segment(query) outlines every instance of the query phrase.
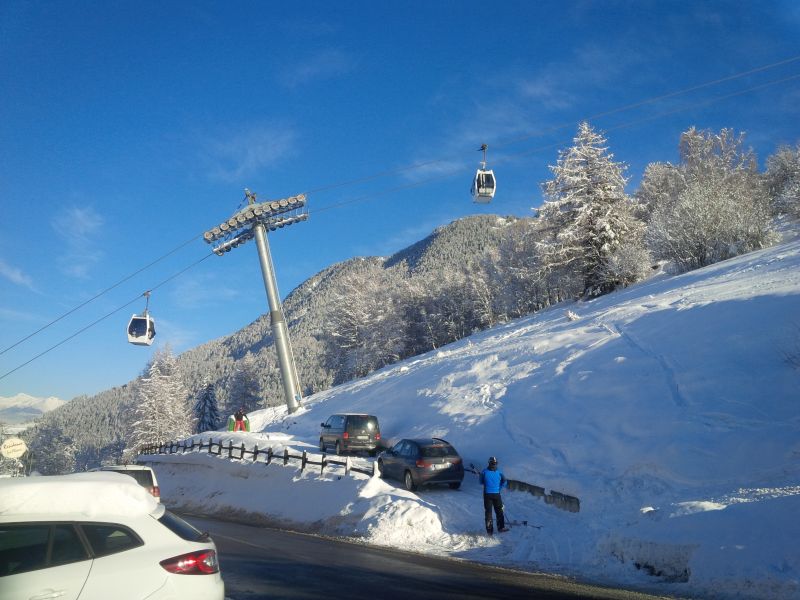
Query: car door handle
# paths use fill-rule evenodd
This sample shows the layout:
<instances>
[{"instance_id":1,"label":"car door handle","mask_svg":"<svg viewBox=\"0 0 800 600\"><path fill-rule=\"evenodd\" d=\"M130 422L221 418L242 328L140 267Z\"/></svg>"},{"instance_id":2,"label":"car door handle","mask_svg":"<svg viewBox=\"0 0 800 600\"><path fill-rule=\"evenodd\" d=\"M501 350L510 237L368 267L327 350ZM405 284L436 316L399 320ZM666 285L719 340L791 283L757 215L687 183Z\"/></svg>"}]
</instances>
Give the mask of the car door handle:
<instances>
[{"instance_id":1,"label":"car door handle","mask_svg":"<svg viewBox=\"0 0 800 600\"><path fill-rule=\"evenodd\" d=\"M58 598L64 596L66 592L65 590L54 590L50 589L40 594L36 595L30 597L30 600L49 600Z\"/></svg>"}]
</instances>

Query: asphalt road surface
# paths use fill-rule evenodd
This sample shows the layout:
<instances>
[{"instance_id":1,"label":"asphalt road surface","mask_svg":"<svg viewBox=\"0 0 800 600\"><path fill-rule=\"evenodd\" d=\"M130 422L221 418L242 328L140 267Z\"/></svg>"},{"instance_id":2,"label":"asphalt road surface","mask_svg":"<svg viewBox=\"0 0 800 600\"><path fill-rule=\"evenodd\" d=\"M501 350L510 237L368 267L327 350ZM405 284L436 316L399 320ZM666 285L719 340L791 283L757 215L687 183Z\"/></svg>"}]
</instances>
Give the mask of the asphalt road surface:
<instances>
[{"instance_id":1,"label":"asphalt road surface","mask_svg":"<svg viewBox=\"0 0 800 600\"><path fill-rule=\"evenodd\" d=\"M227 599L232 600L252 600L265 598L294 599L404 600L430 598L441 599L574 599L578 598L633 599L656 598L639 593L580 584L558 577L497 568L459 560L426 556L312 535L183 515L189 521L202 530L209 532L217 545Z\"/></svg>"}]
</instances>

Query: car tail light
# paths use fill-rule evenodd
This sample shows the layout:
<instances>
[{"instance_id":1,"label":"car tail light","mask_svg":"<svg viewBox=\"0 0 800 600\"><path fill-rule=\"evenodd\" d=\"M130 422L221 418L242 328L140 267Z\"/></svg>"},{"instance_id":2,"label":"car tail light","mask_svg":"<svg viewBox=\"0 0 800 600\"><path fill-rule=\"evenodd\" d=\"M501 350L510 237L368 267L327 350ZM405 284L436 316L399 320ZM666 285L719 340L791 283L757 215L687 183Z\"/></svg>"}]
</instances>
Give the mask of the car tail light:
<instances>
[{"instance_id":1,"label":"car tail light","mask_svg":"<svg viewBox=\"0 0 800 600\"><path fill-rule=\"evenodd\" d=\"M160 564L164 569L171 573L178 574L197 575L212 574L219 572L219 565L215 550L211 549L208 549L185 554L161 561Z\"/></svg>"},{"instance_id":2,"label":"car tail light","mask_svg":"<svg viewBox=\"0 0 800 600\"><path fill-rule=\"evenodd\" d=\"M376 433L375 435L375 439L380 441L381 437L380 433Z\"/></svg>"},{"instance_id":3,"label":"car tail light","mask_svg":"<svg viewBox=\"0 0 800 600\"><path fill-rule=\"evenodd\" d=\"M462 463L462 459L460 458L454 458L456 459L451 459L451 464L460 464Z\"/></svg>"},{"instance_id":4,"label":"car tail light","mask_svg":"<svg viewBox=\"0 0 800 600\"><path fill-rule=\"evenodd\" d=\"M349 434L348 432L344 432L342 437L344 438L342 439L349 439Z\"/></svg>"},{"instance_id":5,"label":"car tail light","mask_svg":"<svg viewBox=\"0 0 800 600\"><path fill-rule=\"evenodd\" d=\"M151 494L153 496L156 498L160 498L160 490L159 486L153 486L148 488L148 490Z\"/></svg>"},{"instance_id":6,"label":"car tail light","mask_svg":"<svg viewBox=\"0 0 800 600\"><path fill-rule=\"evenodd\" d=\"M419 458L416 462L416 466L420 468L426 468L432 465L431 464Z\"/></svg>"}]
</instances>

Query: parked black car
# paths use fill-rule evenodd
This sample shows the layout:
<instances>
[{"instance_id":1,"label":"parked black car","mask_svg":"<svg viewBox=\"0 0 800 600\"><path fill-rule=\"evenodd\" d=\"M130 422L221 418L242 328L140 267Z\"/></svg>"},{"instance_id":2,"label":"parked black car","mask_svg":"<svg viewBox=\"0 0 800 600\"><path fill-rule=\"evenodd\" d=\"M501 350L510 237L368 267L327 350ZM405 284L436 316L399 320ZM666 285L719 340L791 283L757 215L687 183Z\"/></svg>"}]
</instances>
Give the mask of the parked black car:
<instances>
[{"instance_id":1,"label":"parked black car","mask_svg":"<svg viewBox=\"0 0 800 600\"><path fill-rule=\"evenodd\" d=\"M377 450L381 437L379 423L377 417L373 415L363 414L346 413L332 415L326 422L322 423L319 441L320 451L325 452L328 447L333 447L337 455L354 451L365 451L374 456Z\"/></svg>"},{"instance_id":2,"label":"parked black car","mask_svg":"<svg viewBox=\"0 0 800 600\"><path fill-rule=\"evenodd\" d=\"M378 459L378 466L381 477L402 481L408 490L414 490L418 487L435 484L447 484L453 489L459 489L464 477L464 468L462 459L452 445L440 438L427 438L423 439L402 439L390 449L381 453Z\"/></svg>"}]
</instances>

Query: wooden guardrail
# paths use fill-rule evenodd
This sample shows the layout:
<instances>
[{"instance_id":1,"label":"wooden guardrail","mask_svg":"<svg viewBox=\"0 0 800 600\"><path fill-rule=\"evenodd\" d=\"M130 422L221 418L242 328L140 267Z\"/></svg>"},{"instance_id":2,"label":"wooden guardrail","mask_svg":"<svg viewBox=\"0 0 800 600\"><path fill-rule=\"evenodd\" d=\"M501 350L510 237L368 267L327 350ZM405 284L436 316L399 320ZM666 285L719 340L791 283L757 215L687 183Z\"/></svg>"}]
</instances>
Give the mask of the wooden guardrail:
<instances>
[{"instance_id":1,"label":"wooden guardrail","mask_svg":"<svg viewBox=\"0 0 800 600\"><path fill-rule=\"evenodd\" d=\"M303 451L301 455L291 454L286 447L282 453L274 453L272 446L261 450L256 443L250 450L244 443L234 446L232 440L225 444L215 441L210 437L207 442L192 440L190 444L186 441L147 445L139 449L137 455L182 454L188 452L207 452L212 455L224 457L227 452L227 458L235 460L244 460L249 454L255 464L261 454L265 457L264 463L268 465L277 460L286 465L291 461L299 461L301 473L310 465L320 467L320 475L330 465L344 466L346 476L352 472L357 472L370 476L377 474L377 462L373 462L369 469L353 464L349 457L344 460L331 458L323 453L320 460L311 459L307 451ZM546 504L571 512L580 512L580 498L552 490L548 493L545 488L521 481L508 479L508 490L526 492L537 498L542 498ZM474 467L467 470L477 475L478 471Z\"/></svg>"}]
</instances>

